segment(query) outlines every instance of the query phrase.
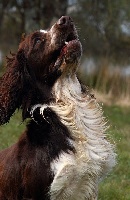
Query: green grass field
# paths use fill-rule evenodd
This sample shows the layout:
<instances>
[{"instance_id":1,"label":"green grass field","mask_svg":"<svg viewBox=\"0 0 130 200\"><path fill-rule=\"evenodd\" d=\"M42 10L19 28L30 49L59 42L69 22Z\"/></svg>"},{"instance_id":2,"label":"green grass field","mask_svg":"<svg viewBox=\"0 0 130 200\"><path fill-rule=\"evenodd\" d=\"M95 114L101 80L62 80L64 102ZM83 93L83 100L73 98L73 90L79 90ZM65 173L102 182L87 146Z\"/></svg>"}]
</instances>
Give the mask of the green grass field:
<instances>
[{"instance_id":1,"label":"green grass field","mask_svg":"<svg viewBox=\"0 0 130 200\"><path fill-rule=\"evenodd\" d=\"M115 168L112 172L101 184L99 192L99 200L130 200L130 108L122 108L115 106L112 106L108 107L104 107L104 113L108 120L109 118L109 123L111 126L108 132L111 138L115 142L116 146L117 155L117 164Z\"/></svg>"},{"instance_id":2,"label":"green grass field","mask_svg":"<svg viewBox=\"0 0 130 200\"><path fill-rule=\"evenodd\" d=\"M130 200L130 108L123 108L115 106L104 106L104 114L107 118L109 120L110 128L108 131L108 133L111 139L116 145L116 150L118 155L117 160L117 164L115 168L105 180L101 183L99 191L99 200ZM21 119L19 114L17 112L14 117L11 119L10 123L1 127L0 128L0 149L2 149L14 143L15 142L25 126L25 125L21 123Z\"/></svg>"}]
</instances>

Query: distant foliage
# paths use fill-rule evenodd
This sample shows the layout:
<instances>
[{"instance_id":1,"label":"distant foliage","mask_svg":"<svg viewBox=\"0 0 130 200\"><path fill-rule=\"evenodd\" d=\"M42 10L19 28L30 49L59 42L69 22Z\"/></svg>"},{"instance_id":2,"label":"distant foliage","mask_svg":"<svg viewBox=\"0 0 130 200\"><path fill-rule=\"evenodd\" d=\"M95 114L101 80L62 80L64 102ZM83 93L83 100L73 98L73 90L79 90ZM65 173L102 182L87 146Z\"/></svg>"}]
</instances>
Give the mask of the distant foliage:
<instances>
[{"instance_id":1,"label":"distant foliage","mask_svg":"<svg viewBox=\"0 0 130 200\"><path fill-rule=\"evenodd\" d=\"M72 15L80 29L80 36L83 46L84 50L88 57L88 55L89 55L97 57L103 57L103 56L107 57L115 62L126 62L130 61L130 55L129 57L130 47L130 9L129 11L130 5L130 1L128 0L117 0L113 1L95 0L77 0L78 4L76 6L75 12L72 13Z\"/></svg>"},{"instance_id":2,"label":"distant foliage","mask_svg":"<svg viewBox=\"0 0 130 200\"><path fill-rule=\"evenodd\" d=\"M119 104L124 104L130 105L130 76L123 75L119 67L114 68L110 68L109 63L108 63L104 61L104 62L101 63L101 66L97 67L97 69L90 73L86 73L81 70L79 74L80 79L82 80L84 84L88 86L93 90L93 89L97 92L103 95L105 95L106 98L108 98L109 103ZM103 101L102 97L100 100Z\"/></svg>"},{"instance_id":3,"label":"distant foliage","mask_svg":"<svg viewBox=\"0 0 130 200\"><path fill-rule=\"evenodd\" d=\"M0 3L0 51L7 53L11 49L15 50L20 40L21 33L27 33L40 28L46 29L47 28L62 15L68 15L72 16L77 25L79 29L80 38L83 45L83 49L85 54L97 57L105 56L112 60L116 62L129 62L130 42L130 14L129 10L130 6L130 0L117 0L113 1L95 0L63 0L62 2L59 0L47 1L49 0L1 0Z\"/></svg>"}]
</instances>

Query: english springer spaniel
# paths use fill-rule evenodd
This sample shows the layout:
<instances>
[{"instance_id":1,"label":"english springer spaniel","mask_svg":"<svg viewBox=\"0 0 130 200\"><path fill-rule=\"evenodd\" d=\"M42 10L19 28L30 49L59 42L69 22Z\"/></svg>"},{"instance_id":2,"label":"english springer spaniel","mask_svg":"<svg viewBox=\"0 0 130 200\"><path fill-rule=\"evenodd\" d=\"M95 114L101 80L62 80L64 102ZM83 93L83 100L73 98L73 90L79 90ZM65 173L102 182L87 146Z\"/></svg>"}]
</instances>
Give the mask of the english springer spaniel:
<instances>
[{"instance_id":1,"label":"english springer spaniel","mask_svg":"<svg viewBox=\"0 0 130 200\"><path fill-rule=\"evenodd\" d=\"M32 33L22 39L17 53L7 60L7 68L6 72L0 80L0 124L8 123L16 108L22 108L23 120L30 118L26 129L16 144L0 152L0 200L96 200L98 195L98 183L111 169L115 164L115 158L114 147L107 139L105 134L106 128L106 122L103 116L101 107L85 88L81 86L76 76L76 72L82 52L82 47L78 37L74 23L70 17L66 16L62 16L48 31L40 30Z\"/></svg>"}]
</instances>

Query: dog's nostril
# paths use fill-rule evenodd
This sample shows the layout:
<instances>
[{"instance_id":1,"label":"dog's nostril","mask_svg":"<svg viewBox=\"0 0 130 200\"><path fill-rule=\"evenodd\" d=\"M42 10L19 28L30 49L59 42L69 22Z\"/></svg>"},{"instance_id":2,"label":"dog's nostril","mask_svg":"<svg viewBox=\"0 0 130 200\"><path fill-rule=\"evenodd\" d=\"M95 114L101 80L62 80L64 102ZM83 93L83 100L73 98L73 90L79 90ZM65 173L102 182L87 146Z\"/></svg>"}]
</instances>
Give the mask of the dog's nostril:
<instances>
[{"instance_id":1,"label":"dog's nostril","mask_svg":"<svg viewBox=\"0 0 130 200\"><path fill-rule=\"evenodd\" d=\"M58 21L57 24L60 25L70 25L68 24L72 23L72 19L70 17L66 16L62 16Z\"/></svg>"}]
</instances>

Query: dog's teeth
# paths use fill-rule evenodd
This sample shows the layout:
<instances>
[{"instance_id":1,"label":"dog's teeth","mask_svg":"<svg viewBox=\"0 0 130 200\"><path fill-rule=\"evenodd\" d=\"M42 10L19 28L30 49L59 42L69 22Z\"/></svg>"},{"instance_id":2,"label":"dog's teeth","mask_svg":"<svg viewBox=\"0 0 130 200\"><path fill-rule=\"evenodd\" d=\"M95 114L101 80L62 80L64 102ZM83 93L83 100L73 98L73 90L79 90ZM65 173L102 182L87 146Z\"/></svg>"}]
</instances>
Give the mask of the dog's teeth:
<instances>
[{"instance_id":1,"label":"dog's teeth","mask_svg":"<svg viewBox=\"0 0 130 200\"><path fill-rule=\"evenodd\" d=\"M65 41L66 46L67 44L69 43Z\"/></svg>"}]
</instances>

